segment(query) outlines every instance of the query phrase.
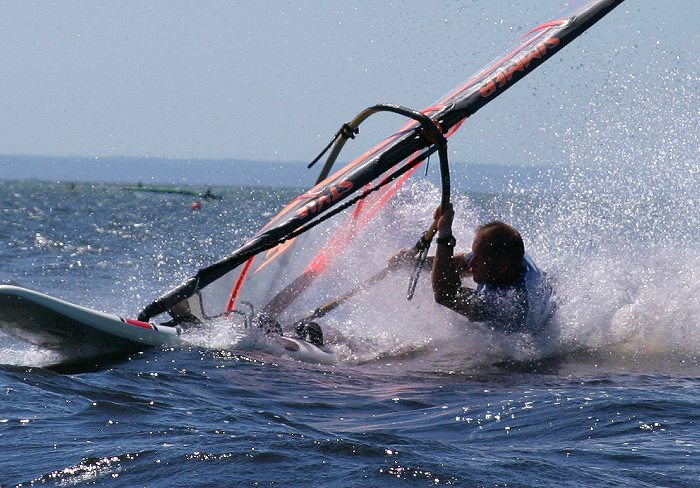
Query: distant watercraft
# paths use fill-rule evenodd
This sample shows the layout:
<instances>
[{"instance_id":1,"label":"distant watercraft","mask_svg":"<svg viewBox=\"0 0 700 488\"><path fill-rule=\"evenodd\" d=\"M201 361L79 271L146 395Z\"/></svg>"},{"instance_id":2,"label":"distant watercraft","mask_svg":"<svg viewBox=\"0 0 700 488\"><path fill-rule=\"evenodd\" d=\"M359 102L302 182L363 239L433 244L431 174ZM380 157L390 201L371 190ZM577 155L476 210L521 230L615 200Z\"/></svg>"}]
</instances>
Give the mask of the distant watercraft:
<instances>
[{"instance_id":1,"label":"distant watercraft","mask_svg":"<svg viewBox=\"0 0 700 488\"><path fill-rule=\"evenodd\" d=\"M179 187L169 186L155 186L136 185L132 186L123 186L125 190L136 192L156 193L167 194L176 194L193 196L206 199L220 199L222 196L212 193L210 188L203 192L193 190Z\"/></svg>"}]
</instances>

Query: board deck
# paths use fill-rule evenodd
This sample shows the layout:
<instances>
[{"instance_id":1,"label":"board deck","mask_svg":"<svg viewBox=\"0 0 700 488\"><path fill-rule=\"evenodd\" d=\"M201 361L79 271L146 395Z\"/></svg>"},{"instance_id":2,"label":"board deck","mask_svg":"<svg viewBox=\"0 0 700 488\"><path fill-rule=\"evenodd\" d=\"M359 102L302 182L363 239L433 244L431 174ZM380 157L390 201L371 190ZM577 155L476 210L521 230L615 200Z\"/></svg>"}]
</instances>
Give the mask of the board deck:
<instances>
[{"instance_id":1,"label":"board deck","mask_svg":"<svg viewBox=\"0 0 700 488\"><path fill-rule=\"evenodd\" d=\"M183 329L178 326L172 327L120 317L73 304L26 288L10 285L0 285L0 330L26 342L50 349L74 349L78 346L103 346L110 351L118 350L129 351L140 348L181 344ZM289 337L275 336L270 339L277 343L289 356L303 361L323 363L335 363L335 356L330 350L318 347L304 340Z\"/></svg>"}]
</instances>

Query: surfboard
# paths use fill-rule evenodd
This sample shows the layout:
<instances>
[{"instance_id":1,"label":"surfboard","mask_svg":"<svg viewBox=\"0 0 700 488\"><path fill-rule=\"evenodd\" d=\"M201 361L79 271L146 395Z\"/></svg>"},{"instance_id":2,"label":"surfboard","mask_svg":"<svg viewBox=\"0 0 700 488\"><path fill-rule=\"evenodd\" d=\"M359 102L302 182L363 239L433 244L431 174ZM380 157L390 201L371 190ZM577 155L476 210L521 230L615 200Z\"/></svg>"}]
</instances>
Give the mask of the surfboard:
<instances>
[{"instance_id":1,"label":"surfboard","mask_svg":"<svg viewBox=\"0 0 700 488\"><path fill-rule=\"evenodd\" d=\"M0 330L25 342L45 348L57 350L73 350L90 346L105 353L112 353L120 350L127 352L145 348L184 344L183 337L185 330L179 326L168 326L121 317L84 307L29 289L12 285L0 285ZM320 347L298 338L275 335L269 338L286 355L297 360L327 364L336 362L336 355L327 347Z\"/></svg>"}]
</instances>

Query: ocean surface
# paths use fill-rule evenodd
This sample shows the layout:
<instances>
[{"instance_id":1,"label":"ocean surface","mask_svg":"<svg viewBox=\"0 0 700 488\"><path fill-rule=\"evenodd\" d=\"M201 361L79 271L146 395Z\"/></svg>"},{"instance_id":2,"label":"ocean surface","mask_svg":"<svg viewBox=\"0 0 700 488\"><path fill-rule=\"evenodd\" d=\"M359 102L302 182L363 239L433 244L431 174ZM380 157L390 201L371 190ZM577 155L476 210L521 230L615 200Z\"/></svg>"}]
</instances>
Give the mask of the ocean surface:
<instances>
[{"instance_id":1,"label":"ocean surface","mask_svg":"<svg viewBox=\"0 0 700 488\"><path fill-rule=\"evenodd\" d=\"M0 333L0 484L4 486L516 486L700 486L700 274L697 167L681 158L665 163L663 173L653 164L586 167L582 158L539 189L482 193L455 191L458 246L468 246L476 224L499 217L519 227L534 258L556 281L558 310L547 337L507 336L451 316L432 303L425 275L410 306L404 298L405 282L359 295L350 313L330 315L319 322L343 331L331 343L340 358L336 365L319 365L296 361L269 347L265 339L219 325L215 331L193 332L182 347L146 349L142 352L84 360L60 351L41 350ZM193 196L131 192L116 184L21 181L0 181L0 280L25 286L88 307L132 318L146 304L203 266L228 254L298 192L285 188L213 187L223 197L192 210ZM440 198L434 184L417 180L401 193L395 215L410 236L418 237Z\"/></svg>"}]
</instances>

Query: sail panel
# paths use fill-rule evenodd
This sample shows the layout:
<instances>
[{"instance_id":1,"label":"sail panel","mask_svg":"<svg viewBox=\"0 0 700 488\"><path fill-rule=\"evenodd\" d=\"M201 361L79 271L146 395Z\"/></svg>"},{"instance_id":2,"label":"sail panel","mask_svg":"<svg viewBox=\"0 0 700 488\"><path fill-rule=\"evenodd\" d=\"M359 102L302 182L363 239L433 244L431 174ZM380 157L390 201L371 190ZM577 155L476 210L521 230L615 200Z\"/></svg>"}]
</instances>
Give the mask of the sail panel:
<instances>
[{"instance_id":1,"label":"sail panel","mask_svg":"<svg viewBox=\"0 0 700 488\"><path fill-rule=\"evenodd\" d=\"M187 298L199 293L204 307L214 315L216 310L225 312L241 301L253 301L263 305L286 289L294 292L294 283L302 284L306 278L312 279L327 268L331 258L358 237L349 230L356 226L361 231L372 218L372 205L356 204L355 210L350 210L340 233L335 234L343 218L328 219L313 232L297 235L300 229L305 229L322 220L337 205L399 168L412 172L423 159L414 155L430 149L434 142L424 134L418 122L409 119L399 130L368 151L294 199L257 233L230 256L201 270L193 277L147 306L139 316L142 321L175 307ZM623 0L591 0L574 3L566 13L531 30L495 61L422 111L440 126L444 134L451 135L463 121L541 64L618 5ZM386 187L373 197L389 200L400 184Z\"/></svg>"}]
</instances>

